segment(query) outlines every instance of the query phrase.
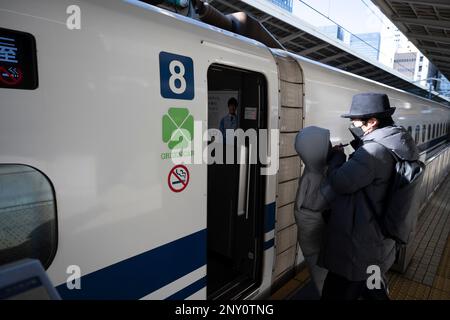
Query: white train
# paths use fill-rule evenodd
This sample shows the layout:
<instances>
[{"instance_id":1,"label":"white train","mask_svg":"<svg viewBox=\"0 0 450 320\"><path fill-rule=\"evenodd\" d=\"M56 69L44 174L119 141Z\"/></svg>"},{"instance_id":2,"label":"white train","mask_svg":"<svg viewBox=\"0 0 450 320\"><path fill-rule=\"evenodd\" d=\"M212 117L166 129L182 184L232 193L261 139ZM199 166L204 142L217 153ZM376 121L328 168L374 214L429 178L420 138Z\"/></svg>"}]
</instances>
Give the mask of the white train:
<instances>
[{"instance_id":1,"label":"white train","mask_svg":"<svg viewBox=\"0 0 450 320\"><path fill-rule=\"evenodd\" d=\"M349 142L348 122L338 116L348 111L353 94L372 91L387 93L397 110L393 117L398 123L410 128L428 166L421 195L423 204L448 171L449 159L448 143L450 116L448 107L283 51L270 49L258 42L169 12L136 0L76 1L80 16L70 0L0 1L0 264L26 257L40 258L63 299L173 299L264 298L304 259L296 244L296 228L293 218L293 204L301 165L293 147L294 134L304 126L315 125L331 129L332 143ZM180 127L192 132L192 121L212 126L227 109L224 101L232 96L239 100L240 126L244 129L280 129L280 167L276 175L260 175L261 163L241 167L200 164L175 165L170 158L170 134ZM79 25L69 29L68 19L79 19Z\"/></svg>"}]
</instances>

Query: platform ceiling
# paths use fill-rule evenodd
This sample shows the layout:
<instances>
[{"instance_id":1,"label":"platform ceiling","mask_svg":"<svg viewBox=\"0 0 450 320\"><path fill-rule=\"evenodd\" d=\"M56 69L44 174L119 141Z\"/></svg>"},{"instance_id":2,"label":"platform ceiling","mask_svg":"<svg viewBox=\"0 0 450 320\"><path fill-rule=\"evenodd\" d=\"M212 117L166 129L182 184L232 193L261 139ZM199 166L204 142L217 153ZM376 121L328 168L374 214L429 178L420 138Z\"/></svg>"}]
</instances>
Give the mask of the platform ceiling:
<instances>
[{"instance_id":1,"label":"platform ceiling","mask_svg":"<svg viewBox=\"0 0 450 320\"><path fill-rule=\"evenodd\" d=\"M450 0L430 0L426 1L422 0L372 0L381 10L406 36L437 68L443 74L450 80Z\"/></svg>"},{"instance_id":2,"label":"platform ceiling","mask_svg":"<svg viewBox=\"0 0 450 320\"><path fill-rule=\"evenodd\" d=\"M326 36L320 36L316 33L303 30L298 26L295 26L273 16L240 0L209 0L208 2L218 10L225 14L241 11L245 12L259 20L278 40L288 50L297 54L364 77L428 98L430 92L412 83L395 71L391 72L388 68L366 60L354 52L342 45L338 45L329 40ZM441 102L449 102L434 94L432 99ZM450 44L446 47L442 47L443 50L447 49L450 54ZM437 62L443 59L440 56L436 58ZM440 1L450 3L450 0ZM450 4L445 7L450 10ZM447 18L450 13L445 13ZM448 66L445 64L440 66L443 67ZM450 72L450 61L448 67ZM443 68L442 71L447 70ZM436 0L434 2L440 2Z\"/></svg>"}]
</instances>

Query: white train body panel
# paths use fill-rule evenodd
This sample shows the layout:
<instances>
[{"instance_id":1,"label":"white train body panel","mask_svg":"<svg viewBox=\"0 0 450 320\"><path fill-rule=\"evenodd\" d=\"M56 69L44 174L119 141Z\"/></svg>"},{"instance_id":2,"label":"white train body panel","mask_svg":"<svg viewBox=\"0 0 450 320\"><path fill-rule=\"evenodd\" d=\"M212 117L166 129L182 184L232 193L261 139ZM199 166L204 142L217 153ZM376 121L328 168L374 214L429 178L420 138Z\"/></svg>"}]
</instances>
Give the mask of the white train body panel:
<instances>
[{"instance_id":1,"label":"white train body panel","mask_svg":"<svg viewBox=\"0 0 450 320\"><path fill-rule=\"evenodd\" d=\"M32 32L37 42L40 87L35 91L2 90L2 112L0 131L2 149L0 162L26 164L43 171L54 184L58 209L58 251L48 271L53 282L58 285L66 282L68 265L80 265L83 276L173 241L206 229L206 164L189 166L190 182L186 191L176 194L168 188L167 177L174 164L169 160L161 160L161 153L171 152L161 139L161 118L172 107L188 107L195 120L207 121L207 70L211 64L217 63L263 72L269 83L269 102L273 106L268 125L277 128L277 72L275 63L269 50L253 41L243 41L240 37L213 31L205 25L197 26L192 20L175 18L166 12L144 4L142 8L120 1L81 1L82 25L81 30L68 30L65 24L66 10L72 1L18 1L7 3L3 1L0 10L2 25L12 29ZM192 57L194 64L195 98L191 100L164 99L160 94L159 63L158 58L161 51ZM150 298L167 298L170 292L184 288L181 283L179 288L162 288ZM202 264L186 282L196 281L206 276L206 268ZM275 202L275 188L268 188L267 202ZM265 260L269 267L265 286L270 285L271 258Z\"/></svg>"},{"instance_id":2,"label":"white train body panel","mask_svg":"<svg viewBox=\"0 0 450 320\"><path fill-rule=\"evenodd\" d=\"M419 124L447 123L450 119L449 108L434 102L362 77L311 61L302 57L296 56L302 68L305 80L305 126L316 125L331 129L331 139L333 143L346 143L353 139L348 129L349 120L339 116L348 112L353 95L365 92L376 92L385 93L389 96L391 107L397 107L393 117L397 124L407 127Z\"/></svg>"},{"instance_id":3,"label":"white train body panel","mask_svg":"<svg viewBox=\"0 0 450 320\"><path fill-rule=\"evenodd\" d=\"M160 299L170 298L194 283L198 283L197 290L184 298L205 299L206 256L196 254L193 258L179 240L186 239L190 245L205 246L207 223L207 164L187 164L190 174L189 184L183 192L173 193L168 186L168 175L174 164L160 155L170 151L161 138L162 118L170 108L187 108L193 117L206 127L208 118L208 70L213 63L262 73L267 81L267 128L277 130L281 98L279 94L279 72L273 53L266 47L256 42L135 1L77 1L81 11L81 30L68 30L66 8L74 3L68 0L12 1L0 0L0 27L32 33L36 39L39 82L37 90L18 90L0 89L0 164L24 164L41 170L53 184L57 206L58 245L55 257L47 271L54 284L63 287L68 277L66 270L69 265L79 265L82 273L82 284L93 290L80 298L103 298L107 291L124 290L105 297L112 298L137 298ZM397 110L395 115L403 125L425 124L450 120L450 113L446 107L347 73L292 55L298 62L303 72L304 125L315 125L331 129L332 143L349 142L348 121L338 116L348 110L353 94L374 91L387 93ZM195 90L193 100L166 99L160 93L160 73L159 56L163 51L193 59ZM273 245L264 249L260 287L247 296L261 297L268 294L274 279L272 274L277 254ZM277 175L266 177L264 204L275 204L277 191ZM155 251L173 245L177 246L173 256L157 256ZM147 283L137 288L127 288L127 276ZM265 230L264 242L273 242L277 228Z\"/></svg>"}]
</instances>

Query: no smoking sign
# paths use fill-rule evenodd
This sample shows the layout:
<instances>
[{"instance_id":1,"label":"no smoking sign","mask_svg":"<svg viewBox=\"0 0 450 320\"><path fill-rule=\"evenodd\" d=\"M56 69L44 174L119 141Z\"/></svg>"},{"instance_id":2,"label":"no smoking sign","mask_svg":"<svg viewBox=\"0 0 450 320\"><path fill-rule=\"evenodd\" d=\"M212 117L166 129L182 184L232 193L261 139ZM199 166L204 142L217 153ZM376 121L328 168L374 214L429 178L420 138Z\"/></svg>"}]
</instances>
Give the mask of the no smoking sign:
<instances>
[{"instance_id":1,"label":"no smoking sign","mask_svg":"<svg viewBox=\"0 0 450 320\"><path fill-rule=\"evenodd\" d=\"M168 183L170 190L177 193L183 191L187 186L189 182L189 172L186 166L182 165L176 165L178 166L173 167L170 172L168 176Z\"/></svg>"}]
</instances>

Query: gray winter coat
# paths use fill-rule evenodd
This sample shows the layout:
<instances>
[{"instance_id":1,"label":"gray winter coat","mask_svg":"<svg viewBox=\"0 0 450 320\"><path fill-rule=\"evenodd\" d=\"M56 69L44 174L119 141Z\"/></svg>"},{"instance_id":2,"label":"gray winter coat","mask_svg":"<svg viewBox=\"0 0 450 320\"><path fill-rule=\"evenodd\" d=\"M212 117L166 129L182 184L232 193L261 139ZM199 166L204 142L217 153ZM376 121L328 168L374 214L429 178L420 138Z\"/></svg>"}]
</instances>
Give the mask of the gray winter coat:
<instances>
[{"instance_id":1,"label":"gray winter coat","mask_svg":"<svg viewBox=\"0 0 450 320\"><path fill-rule=\"evenodd\" d=\"M308 256L319 253L323 234L323 224L322 212L327 206L327 202L320 192L320 188L321 184L326 178L325 174L327 166L327 159L330 134L329 130L313 126L303 128L297 135L295 142L295 148L298 154L305 165L303 173L300 179L295 202L294 213L298 228L298 240L304 256Z\"/></svg>"},{"instance_id":2,"label":"gray winter coat","mask_svg":"<svg viewBox=\"0 0 450 320\"><path fill-rule=\"evenodd\" d=\"M367 267L371 265L379 266L383 274L391 267L395 260L395 244L393 240L387 238L382 234L375 218L381 215L384 206L390 180L393 176L396 161L386 148L391 150L402 159L409 160L418 160L418 152L415 144L411 136L404 128L396 126L391 126L378 129L362 137L363 145L355 151L348 161L341 165L338 152L329 162L329 172L327 188L332 189L337 195L332 199L327 198L331 203L331 215L326 228L324 246L322 247L319 264L331 271L353 281L362 281L368 279Z\"/></svg>"},{"instance_id":3,"label":"gray winter coat","mask_svg":"<svg viewBox=\"0 0 450 320\"><path fill-rule=\"evenodd\" d=\"M329 140L330 134L329 130L313 126L302 129L297 135L295 142L295 148L300 157L305 165L304 170L299 182L294 210L295 219L298 227L297 236L299 244L310 272L310 274L319 293L321 295L324 282L328 271L318 266L317 263L324 234L324 223L322 215L323 210L328 207L327 201L320 191L320 186L325 182L326 178L327 159L329 148L331 145Z\"/></svg>"}]
</instances>

